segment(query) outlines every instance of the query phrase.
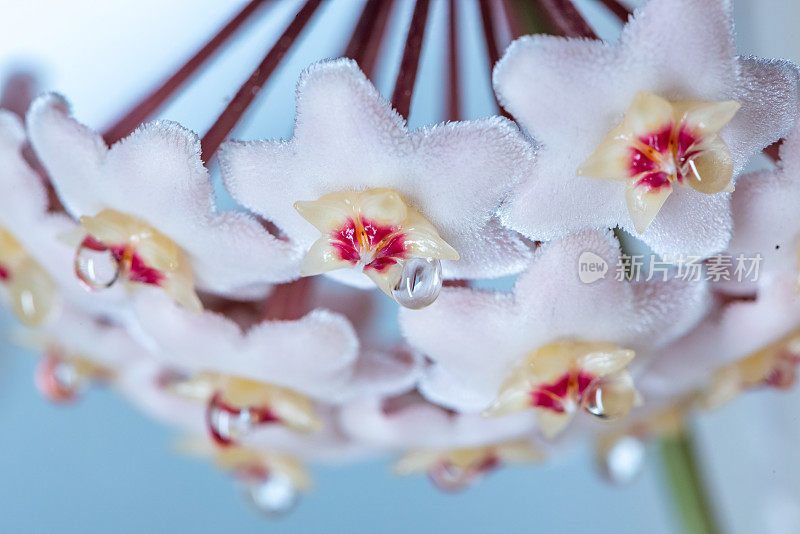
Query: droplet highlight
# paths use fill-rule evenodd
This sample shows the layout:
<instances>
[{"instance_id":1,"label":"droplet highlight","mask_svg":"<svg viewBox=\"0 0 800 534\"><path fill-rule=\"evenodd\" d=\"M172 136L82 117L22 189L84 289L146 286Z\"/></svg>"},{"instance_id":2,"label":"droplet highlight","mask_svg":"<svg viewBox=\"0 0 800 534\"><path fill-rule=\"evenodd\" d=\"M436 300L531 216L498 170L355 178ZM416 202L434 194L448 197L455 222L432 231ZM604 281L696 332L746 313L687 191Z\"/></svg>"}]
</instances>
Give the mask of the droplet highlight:
<instances>
[{"instance_id":1,"label":"droplet highlight","mask_svg":"<svg viewBox=\"0 0 800 534\"><path fill-rule=\"evenodd\" d=\"M410 309L421 309L430 305L437 299L443 284L441 263L439 259L427 258L408 258L405 262L399 279L392 291L393 298L401 305Z\"/></svg>"}]
</instances>

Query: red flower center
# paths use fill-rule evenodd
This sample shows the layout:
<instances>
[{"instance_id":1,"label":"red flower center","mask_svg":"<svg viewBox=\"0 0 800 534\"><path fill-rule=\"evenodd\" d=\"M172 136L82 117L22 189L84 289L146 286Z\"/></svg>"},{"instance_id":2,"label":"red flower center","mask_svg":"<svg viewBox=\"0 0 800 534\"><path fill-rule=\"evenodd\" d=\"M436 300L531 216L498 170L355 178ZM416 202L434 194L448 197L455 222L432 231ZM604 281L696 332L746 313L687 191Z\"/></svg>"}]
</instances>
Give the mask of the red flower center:
<instances>
[{"instance_id":1,"label":"red flower center","mask_svg":"<svg viewBox=\"0 0 800 534\"><path fill-rule=\"evenodd\" d=\"M10 270L6 267L4 265L0 264L0 282L4 283L9 281L11 277L11 275Z\"/></svg>"},{"instance_id":2,"label":"red flower center","mask_svg":"<svg viewBox=\"0 0 800 534\"><path fill-rule=\"evenodd\" d=\"M677 124L671 123L663 129L640 137L633 141L630 151L630 159L629 164L631 177L635 179L637 186L644 186L651 190L671 186L672 181L682 184L687 176L692 173L691 166L691 161L703 152L698 147L699 136L684 124Z\"/></svg>"},{"instance_id":3,"label":"red flower center","mask_svg":"<svg viewBox=\"0 0 800 534\"><path fill-rule=\"evenodd\" d=\"M159 270L148 266L145 262L132 246L128 244L108 246L102 242L87 234L81 246L100 252L110 251L120 270L120 275L132 282L151 285L160 286L166 278L165 274Z\"/></svg>"},{"instance_id":4,"label":"red flower center","mask_svg":"<svg viewBox=\"0 0 800 534\"><path fill-rule=\"evenodd\" d=\"M566 373L556 381L549 384L543 384L530 393L531 400L530 403L532 407L543 408L560 413L566 412L568 408L567 400L572 399L579 400L582 395L588 387L595 377L590 374L583 371Z\"/></svg>"},{"instance_id":5,"label":"red flower center","mask_svg":"<svg viewBox=\"0 0 800 534\"><path fill-rule=\"evenodd\" d=\"M406 257L405 239L400 227L380 225L370 220L360 219L348 219L344 225L330 233L331 245L337 250L340 260L347 261L354 265L360 265L365 269L372 269L378 272L382 272Z\"/></svg>"}]
</instances>

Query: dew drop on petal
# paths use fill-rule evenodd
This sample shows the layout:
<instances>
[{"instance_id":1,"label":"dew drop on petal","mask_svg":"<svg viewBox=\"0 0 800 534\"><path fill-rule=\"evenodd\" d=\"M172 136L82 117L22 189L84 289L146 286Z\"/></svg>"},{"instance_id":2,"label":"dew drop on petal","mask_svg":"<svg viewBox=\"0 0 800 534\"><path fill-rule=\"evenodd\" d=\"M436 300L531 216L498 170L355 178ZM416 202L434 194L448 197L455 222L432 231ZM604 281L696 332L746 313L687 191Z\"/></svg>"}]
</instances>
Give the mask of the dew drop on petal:
<instances>
[{"instance_id":1,"label":"dew drop on petal","mask_svg":"<svg viewBox=\"0 0 800 534\"><path fill-rule=\"evenodd\" d=\"M615 376L599 377L591 382L581 396L581 406L585 411L603 421L613 421L626 417L636 402L637 394L630 377L626 372Z\"/></svg>"},{"instance_id":2,"label":"dew drop on petal","mask_svg":"<svg viewBox=\"0 0 800 534\"><path fill-rule=\"evenodd\" d=\"M210 400L206 412L206 422L209 433L214 441L220 445L227 446L239 441L245 434L254 427L252 413L248 408L239 409L226 404L223 400L221 395L217 392Z\"/></svg>"},{"instance_id":3,"label":"dew drop on petal","mask_svg":"<svg viewBox=\"0 0 800 534\"><path fill-rule=\"evenodd\" d=\"M600 469L605 480L615 485L627 485L637 478L642 471L646 461L646 448L644 443L635 436L626 435L617 439L612 443L604 447L598 458Z\"/></svg>"},{"instance_id":4,"label":"dew drop on petal","mask_svg":"<svg viewBox=\"0 0 800 534\"><path fill-rule=\"evenodd\" d=\"M401 305L410 309L421 309L431 304L437 299L443 284L441 263L439 259L427 258L410 258L405 261L401 275L392 292L394 299Z\"/></svg>"},{"instance_id":5,"label":"dew drop on petal","mask_svg":"<svg viewBox=\"0 0 800 534\"><path fill-rule=\"evenodd\" d=\"M75 272L80 281L90 290L94 291L111 287L118 279L120 275L120 266L111 250L105 247L101 248L87 239L77 249L74 261Z\"/></svg>"},{"instance_id":6,"label":"dew drop on petal","mask_svg":"<svg viewBox=\"0 0 800 534\"><path fill-rule=\"evenodd\" d=\"M269 518L281 517L291 511L299 501L300 494L290 477L281 473L272 473L265 478L246 482L246 495L248 500L260 513Z\"/></svg>"}]
</instances>

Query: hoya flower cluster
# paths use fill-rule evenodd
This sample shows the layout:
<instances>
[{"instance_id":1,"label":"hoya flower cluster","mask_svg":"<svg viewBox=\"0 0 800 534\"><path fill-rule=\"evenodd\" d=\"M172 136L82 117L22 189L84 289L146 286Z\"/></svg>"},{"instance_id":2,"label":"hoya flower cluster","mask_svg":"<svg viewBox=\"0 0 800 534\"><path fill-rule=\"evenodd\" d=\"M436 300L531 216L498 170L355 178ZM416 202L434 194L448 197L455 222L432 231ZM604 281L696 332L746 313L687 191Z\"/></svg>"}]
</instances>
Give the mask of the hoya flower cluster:
<instances>
[{"instance_id":1,"label":"hoya flower cluster","mask_svg":"<svg viewBox=\"0 0 800 534\"><path fill-rule=\"evenodd\" d=\"M643 438L670 428L689 408L719 404L747 388L792 385L800 357L800 302L796 299L800 230L800 140L797 66L784 61L737 56L730 3L724 0L650 0L625 26L617 42L532 35L516 39L493 69L496 98L512 117L449 122L412 130L351 59L312 64L300 77L292 139L227 141L218 153L223 185L240 206L220 210L196 134L170 121L147 122L113 145L74 118L64 97L47 93L33 102L24 124L10 112L0 111L0 289L3 299L36 339L44 354L36 383L53 400L69 400L93 383L111 384L144 410L187 433L183 450L209 458L250 486L256 500L276 484L300 493L312 483L304 463L351 460L373 453L397 453L399 474L425 472L446 490L463 487L502 463L543 460L571 439L595 439L606 447L623 437ZM760 255L758 277L712 281L675 276L687 257ZM674 267L646 279L613 271L627 257L617 237L627 233ZM785 137L776 168L745 175L741 172L765 147ZM508 290L487 290L487 280L511 278ZM397 310L387 319L377 311L389 302ZM398 320L401 337L392 338L388 320Z\"/></svg>"}]
</instances>

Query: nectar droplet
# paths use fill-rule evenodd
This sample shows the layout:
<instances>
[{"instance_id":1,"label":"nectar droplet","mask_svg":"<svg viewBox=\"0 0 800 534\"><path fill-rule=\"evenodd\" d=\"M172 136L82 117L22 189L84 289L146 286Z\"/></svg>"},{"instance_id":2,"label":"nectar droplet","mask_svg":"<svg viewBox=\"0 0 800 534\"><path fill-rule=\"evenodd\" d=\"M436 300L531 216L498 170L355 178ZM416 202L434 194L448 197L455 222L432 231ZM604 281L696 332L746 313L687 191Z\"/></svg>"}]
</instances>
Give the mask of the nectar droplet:
<instances>
[{"instance_id":1,"label":"nectar droplet","mask_svg":"<svg viewBox=\"0 0 800 534\"><path fill-rule=\"evenodd\" d=\"M601 420L611 422L626 417L636 403L638 396L629 373L622 373L617 375L597 378L591 382L583 393L581 399L581 406L585 411Z\"/></svg>"},{"instance_id":2,"label":"nectar droplet","mask_svg":"<svg viewBox=\"0 0 800 534\"><path fill-rule=\"evenodd\" d=\"M219 445L226 446L238 442L243 436L254 427L254 419L251 410L247 408L236 408L225 403L220 393L216 393L209 401L206 412L206 422L209 433L214 441Z\"/></svg>"},{"instance_id":3,"label":"nectar droplet","mask_svg":"<svg viewBox=\"0 0 800 534\"><path fill-rule=\"evenodd\" d=\"M121 268L113 252L99 241L87 236L76 251L74 262L74 268L76 276L87 289L94 291L108 288L115 284L121 275Z\"/></svg>"},{"instance_id":4,"label":"nectar droplet","mask_svg":"<svg viewBox=\"0 0 800 534\"><path fill-rule=\"evenodd\" d=\"M267 518L275 518L283 516L290 512L298 504L300 493L288 475L280 473L272 473L265 478L245 482L247 499L255 509Z\"/></svg>"},{"instance_id":5,"label":"nectar droplet","mask_svg":"<svg viewBox=\"0 0 800 534\"><path fill-rule=\"evenodd\" d=\"M616 439L602 447L598 452L598 464L603 477L609 483L620 486L629 484L637 478L643 470L646 458L646 446L640 439L634 436L626 435Z\"/></svg>"},{"instance_id":6,"label":"nectar droplet","mask_svg":"<svg viewBox=\"0 0 800 534\"><path fill-rule=\"evenodd\" d=\"M405 261L401 275L392 292L394 299L401 305L410 309L421 309L430 305L437 299L443 284L441 263L439 259L425 258L410 258Z\"/></svg>"},{"instance_id":7,"label":"nectar droplet","mask_svg":"<svg viewBox=\"0 0 800 534\"><path fill-rule=\"evenodd\" d=\"M428 470L428 476L432 483L439 489L446 492L451 493L462 491L471 485L479 476L472 470L447 462L441 463Z\"/></svg>"}]
</instances>

